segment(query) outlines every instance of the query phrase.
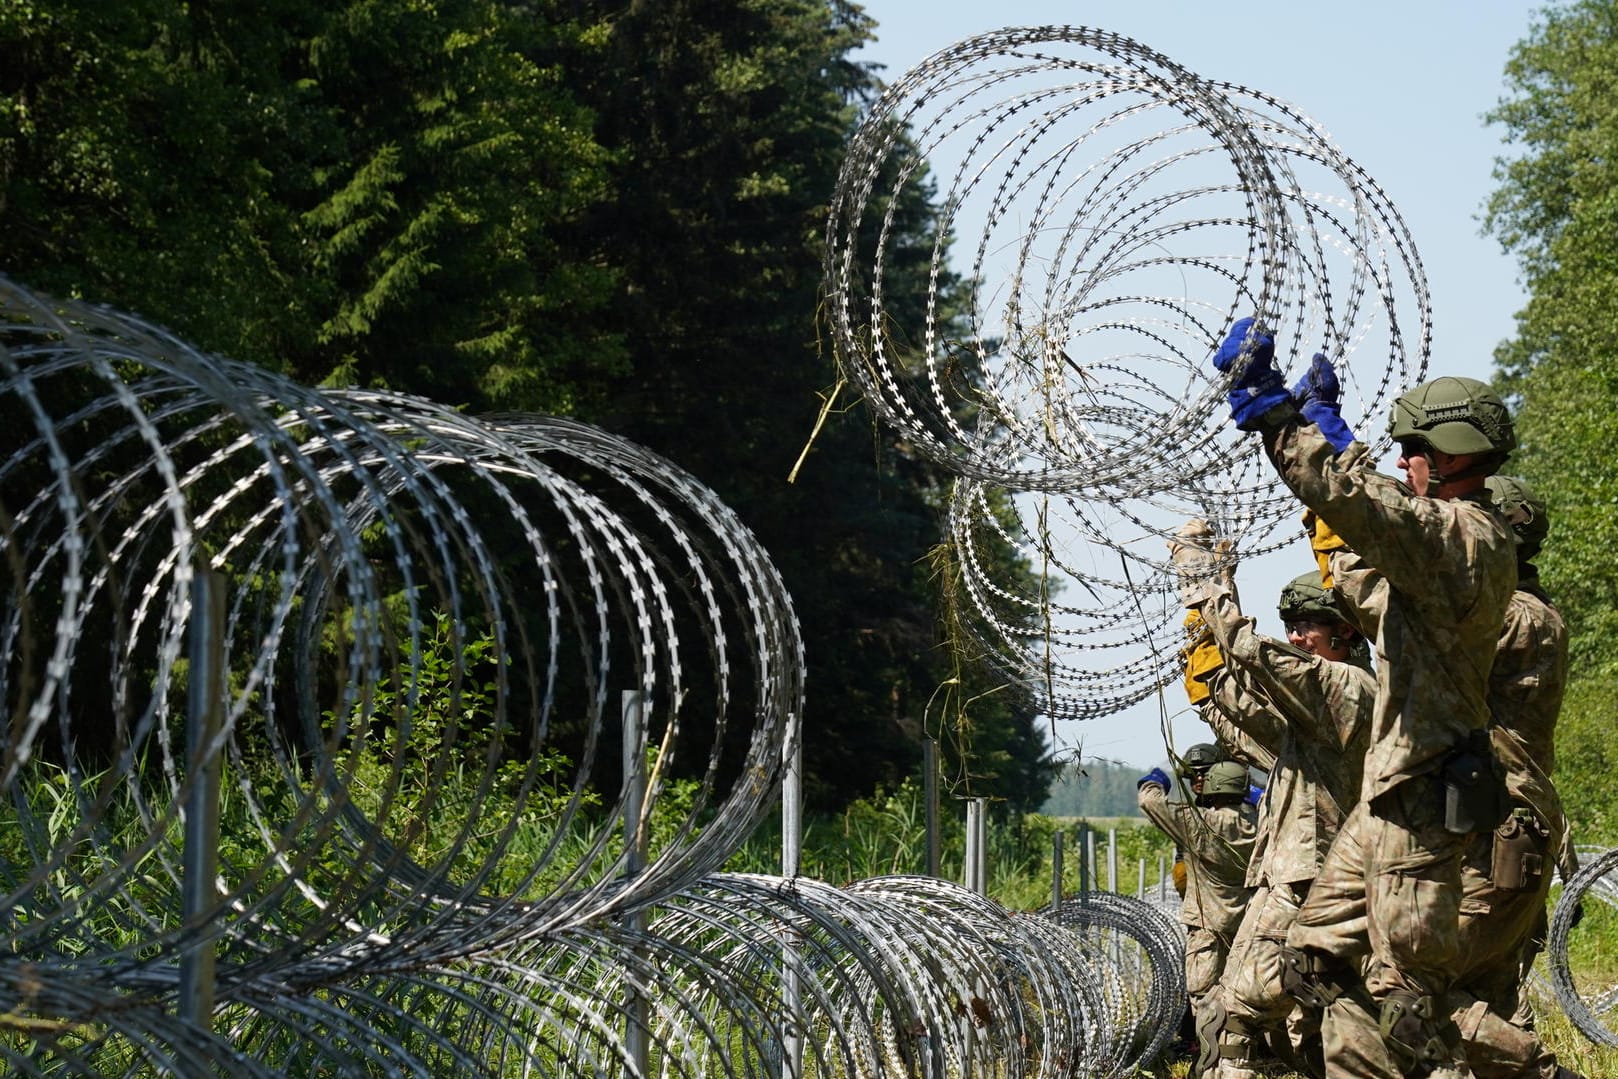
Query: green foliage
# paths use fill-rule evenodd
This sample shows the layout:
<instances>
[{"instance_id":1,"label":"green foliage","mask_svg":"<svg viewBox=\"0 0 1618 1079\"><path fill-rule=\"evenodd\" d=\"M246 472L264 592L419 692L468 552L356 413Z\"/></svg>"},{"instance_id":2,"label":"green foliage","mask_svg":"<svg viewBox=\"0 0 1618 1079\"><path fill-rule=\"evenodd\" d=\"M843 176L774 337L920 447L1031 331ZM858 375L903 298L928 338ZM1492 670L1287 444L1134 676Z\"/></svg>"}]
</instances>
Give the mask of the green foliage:
<instances>
[{"instance_id":1,"label":"green foliage","mask_svg":"<svg viewBox=\"0 0 1618 1079\"><path fill-rule=\"evenodd\" d=\"M805 819L802 832L799 871L803 876L840 884L882 875L926 873L927 864L925 804L921 786L908 778L893 792L878 791L869 797L852 800L841 812L812 814ZM781 835L779 815L765 821L724 865L725 871L776 874L781 873ZM960 822L940 814L940 861L951 859L959 866L965 833Z\"/></svg>"},{"instance_id":2,"label":"green foliage","mask_svg":"<svg viewBox=\"0 0 1618 1079\"><path fill-rule=\"evenodd\" d=\"M1607 677L1575 678L1568 687L1558 725L1556 740L1556 771L1558 786L1575 843L1607 846L1618 842L1618 804L1611 795L1610 777L1618 773L1618 746L1613 738L1611 681Z\"/></svg>"},{"instance_id":3,"label":"green foliage","mask_svg":"<svg viewBox=\"0 0 1618 1079\"><path fill-rule=\"evenodd\" d=\"M873 23L847 0L744 0L733 4L456 0L273 0L261 5L199 5L163 0L91 6L52 0L0 6L0 226L8 275L30 286L133 310L208 348L316 383L388 387L471 408L547 411L592 421L668 456L715 489L759 536L792 592L808 649L807 785L815 804L828 809L913 774L928 734L944 741L952 790L1037 807L1048 783L1044 736L1028 703L941 640L938 596L924 557L939 541L948 476L880 433L857 403L839 402L806 454L804 448L837 375L817 336L826 210L860 106L881 89L872 71L851 59ZM895 326L915 325L927 295L937 213L930 187L909 185L892 211L886 271ZM962 311L963 283L946 272L937 281L940 316ZM1002 549L996 569L1017 572L1015 553Z\"/></svg>"},{"instance_id":4,"label":"green foliage","mask_svg":"<svg viewBox=\"0 0 1618 1079\"><path fill-rule=\"evenodd\" d=\"M350 748L334 753L333 770L350 805L381 826L393 845L420 866L440 866L453 884L466 884L487 866L495 867L481 887L494 894L543 895L571 865L567 857L546 856L573 793L572 761L552 748L543 747L526 760L509 759L495 709L496 693L491 667L498 661L492 634L463 639L447 616L438 612L419 650L403 656L400 678L384 680L351 718ZM527 875L543 861L556 861L555 869L529 882ZM597 792L586 791L581 804L587 809L603 803Z\"/></svg>"},{"instance_id":5,"label":"green foliage","mask_svg":"<svg viewBox=\"0 0 1618 1079\"><path fill-rule=\"evenodd\" d=\"M1611 643L1618 631L1618 568L1610 554L1618 545L1618 476L1613 450L1618 440L1618 204L1618 5L1608 0L1579 0L1545 8L1527 38L1515 47L1506 68L1507 94L1488 118L1501 126L1516 155L1499 160L1486 225L1520 262L1530 300L1517 317L1517 332L1496 353L1500 381L1516 408L1520 448L1508 468L1531 482L1549 506L1550 534L1538 562L1542 579L1570 626L1570 688L1559 727L1557 776L1579 838L1592 843L1618 840L1613 811L1599 798L1611 773L1610 704L1600 699L1618 671Z\"/></svg>"},{"instance_id":6,"label":"green foliage","mask_svg":"<svg viewBox=\"0 0 1618 1079\"><path fill-rule=\"evenodd\" d=\"M1162 833L1141 820L1083 822L1036 814L1004 814L990 819L988 829L988 895L1012 910L1034 910L1050 905L1054 838L1060 832L1064 846L1064 895L1079 890L1081 837L1087 827L1093 833L1098 877L1089 886L1108 889L1106 841L1110 830L1117 829L1119 883L1125 892L1135 891L1140 859L1146 859L1148 888L1156 886L1158 858L1172 858L1172 845ZM841 813L811 815L804 823L799 869L803 876L839 884L885 875L926 873L927 865L926 808L920 785L907 780L895 790L852 801ZM723 868L735 872L780 874L781 827L778 817L761 826ZM964 812L958 800L946 799L940 807L940 875L947 879L963 880L965 852Z\"/></svg>"},{"instance_id":7,"label":"green foliage","mask_svg":"<svg viewBox=\"0 0 1618 1079\"><path fill-rule=\"evenodd\" d=\"M116 5L8 5L0 9L0 45L9 59L0 99L0 218L7 238L7 271L37 287L120 305L169 325L200 345L314 380L393 386L459 402L565 411L576 398L576 366L612 366L618 346L592 317L614 284L610 269L563 246L582 209L604 198L603 157L554 63L558 47L584 48L588 27L483 0L350 2L322 8L297 1L200 7L167 0Z\"/></svg>"},{"instance_id":8,"label":"green foliage","mask_svg":"<svg viewBox=\"0 0 1618 1079\"><path fill-rule=\"evenodd\" d=\"M611 369L619 353L616 332L604 332L592 319L616 284L612 270L566 246L576 219L606 196L606 153L590 136L591 118L567 88L557 64L561 50L590 49L584 25L483 0L428 4L401 0L389 3L356 3L335 9L305 43L307 70L330 122L326 152L310 164L312 185L301 221L324 291L318 335L323 358L302 375L388 385L452 402L567 412L576 402L578 368Z\"/></svg>"}]
</instances>

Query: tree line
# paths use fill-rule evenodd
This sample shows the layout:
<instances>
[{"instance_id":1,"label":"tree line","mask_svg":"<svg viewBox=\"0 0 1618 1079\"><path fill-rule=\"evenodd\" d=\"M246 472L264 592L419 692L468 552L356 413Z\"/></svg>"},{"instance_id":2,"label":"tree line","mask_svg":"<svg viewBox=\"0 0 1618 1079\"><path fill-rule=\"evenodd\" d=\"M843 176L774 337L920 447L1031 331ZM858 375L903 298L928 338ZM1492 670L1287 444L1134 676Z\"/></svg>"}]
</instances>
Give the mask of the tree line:
<instances>
[{"instance_id":1,"label":"tree line","mask_svg":"<svg viewBox=\"0 0 1618 1079\"><path fill-rule=\"evenodd\" d=\"M107 303L161 323L201 347L318 385L390 388L476 411L531 411L582 418L664 454L713 488L761 538L793 594L807 652L806 774L812 804L832 808L915 773L926 736L940 740L953 792L988 795L1019 811L1042 804L1053 768L1034 708L941 631L931 552L939 542L949 478L888 436L859 405L839 407L812 441L809 435L837 374L817 327L823 230L846 139L881 83L853 54L876 28L858 5L840 0L738 0L732 3L553 0L132 1L113 5L44 1L0 7L0 274L43 292ZM924 190L896 209L893 269L923 279L937 210ZM1012 578L1030 571L1008 548L1001 569ZM943 302L958 307L963 282L944 279Z\"/></svg>"},{"instance_id":2,"label":"tree line","mask_svg":"<svg viewBox=\"0 0 1618 1079\"><path fill-rule=\"evenodd\" d=\"M1066 761L1054 781L1041 812L1052 816L1079 818L1098 817L1141 816L1136 797L1137 783L1143 770L1140 766L1094 758Z\"/></svg>"},{"instance_id":3,"label":"tree line","mask_svg":"<svg viewBox=\"0 0 1618 1079\"><path fill-rule=\"evenodd\" d=\"M1509 144L1494 170L1497 186L1486 208L1485 226L1518 261L1528 300L1516 317L1515 334L1495 350L1497 383L1515 409L1519 447L1507 469L1527 479L1549 506L1550 532L1538 561L1543 582L1567 622L1570 635L1570 680L1558 728L1556 773L1577 842L1618 842L1618 805L1610 796L1611 778L1618 765L1611 686L1618 677L1618 571L1612 552L1618 548L1618 220L1618 55L1618 1L1575 0L1543 8L1507 60L1502 99L1487 116Z\"/></svg>"},{"instance_id":4,"label":"tree line","mask_svg":"<svg viewBox=\"0 0 1618 1079\"><path fill-rule=\"evenodd\" d=\"M853 54L877 29L857 4L835 0L738 0L734 3L447 0L75 3L50 1L0 6L0 272L37 289L134 310L207 348L315 383L395 388L476 410L528 410L580 417L662 452L717 490L761 537L794 594L808 653L807 769L816 804L834 806L914 773L924 736L941 737L955 786L1031 809L1043 803L1054 771L1040 722L997 674L969 666L969 687L935 698L953 670L927 554L938 541L948 478L884 433L859 406L833 412L793 482L786 481L836 375L817 328L822 225L847 135L881 83ZM1618 610L1618 471L1611 462L1618 439L1618 88L1618 2L1576 0L1544 8L1506 65L1504 96L1488 117L1508 139L1484 225L1519 260L1530 299L1496 355L1498 383L1516 408L1521 446L1510 465L1545 495L1553 516L1542 575L1573 630L1573 675L1562 722L1558 771L1574 817L1597 836L1618 833L1618 811L1602 793L1618 758L1609 730ZM924 194L895 210L891 273L925 274L935 208ZM944 279L942 300L959 306L962 282ZM1005 572L1028 572L1008 551Z\"/></svg>"}]
</instances>

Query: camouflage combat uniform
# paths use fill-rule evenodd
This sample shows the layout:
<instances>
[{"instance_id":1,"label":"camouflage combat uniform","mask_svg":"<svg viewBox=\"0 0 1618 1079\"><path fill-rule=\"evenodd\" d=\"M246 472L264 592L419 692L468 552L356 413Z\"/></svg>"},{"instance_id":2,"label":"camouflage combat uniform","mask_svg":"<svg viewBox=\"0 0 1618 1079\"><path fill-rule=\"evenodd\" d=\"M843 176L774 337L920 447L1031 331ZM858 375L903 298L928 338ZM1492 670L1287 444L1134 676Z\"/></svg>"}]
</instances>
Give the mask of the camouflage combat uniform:
<instances>
[{"instance_id":1,"label":"camouflage combat uniform","mask_svg":"<svg viewBox=\"0 0 1618 1079\"><path fill-rule=\"evenodd\" d=\"M1525 566L1507 613L1489 683L1492 747L1505 775L1514 815L1498 830L1473 837L1464 862L1459 938L1461 959L1455 989L1445 1001L1468 1045L1467 1058L1479 1079L1557 1075L1557 1063L1532 1030L1510 1020L1518 1007L1521 981L1546 936L1546 902L1559 853L1566 849L1566 824L1559 796L1550 778L1554 763L1554 733L1566 682L1568 649L1566 626L1538 584L1531 566ZM1496 853L1509 846L1512 834L1529 854L1528 873L1495 863Z\"/></svg>"},{"instance_id":2,"label":"camouflage combat uniform","mask_svg":"<svg viewBox=\"0 0 1618 1079\"><path fill-rule=\"evenodd\" d=\"M1357 800L1377 682L1367 666L1316 657L1286 642L1257 634L1229 587L1214 585L1198 608L1226 663L1205 678L1211 695L1202 715L1220 739L1271 771L1260 811L1258 834L1245 882L1255 890L1233 944L1229 963L1199 1018L1199 1032L1223 1043L1205 1046L1205 1060L1221 1050L1226 1066L1204 1075L1243 1075L1250 1038L1261 1028L1281 1024L1298 1003L1282 985L1282 954L1287 934L1344 818Z\"/></svg>"},{"instance_id":3,"label":"camouflage combat uniform","mask_svg":"<svg viewBox=\"0 0 1618 1079\"><path fill-rule=\"evenodd\" d=\"M1450 987L1457 961L1461 858L1465 837L1445 830L1441 770L1448 757L1488 724L1487 681L1507 605L1516 584L1515 546L1511 532L1482 496L1444 500L1414 495L1399 481L1375 472L1366 446L1355 441L1339 455L1314 425L1285 422L1264 425L1265 449L1288 487L1349 545L1331 554L1333 580L1352 620L1376 646L1377 692L1359 802L1347 817L1288 935L1288 946L1341 971L1364 970L1364 987L1374 1002L1421 1000L1430 1008Z\"/></svg>"},{"instance_id":4,"label":"camouflage combat uniform","mask_svg":"<svg viewBox=\"0 0 1618 1079\"><path fill-rule=\"evenodd\" d=\"M1162 787L1150 783L1139 786L1136 798L1142 813L1184 850L1188 884L1182 902L1181 919L1187 930L1186 971L1187 993L1193 1010L1218 980L1250 894L1244 881L1256 833L1256 810L1246 803L1230 806L1198 806L1184 802L1170 802Z\"/></svg>"}]
</instances>

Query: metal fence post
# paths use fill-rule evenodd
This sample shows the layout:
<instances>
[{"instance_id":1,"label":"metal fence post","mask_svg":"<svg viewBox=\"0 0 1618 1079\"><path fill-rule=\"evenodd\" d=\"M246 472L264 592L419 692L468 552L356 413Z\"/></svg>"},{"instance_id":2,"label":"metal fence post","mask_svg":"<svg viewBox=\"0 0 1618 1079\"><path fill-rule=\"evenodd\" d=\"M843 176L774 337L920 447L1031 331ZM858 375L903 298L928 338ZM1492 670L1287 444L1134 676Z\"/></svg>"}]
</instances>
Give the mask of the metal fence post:
<instances>
[{"instance_id":1,"label":"metal fence post","mask_svg":"<svg viewBox=\"0 0 1618 1079\"><path fill-rule=\"evenodd\" d=\"M802 766L801 717L794 713L789 717L786 743L783 748L784 770L782 788L782 876L789 880L798 876L801 866L802 836ZM797 968L795 931L789 924L782 934L782 987L783 1005L781 1059L778 1064L778 1074L794 1079L802 1074L803 1040L800 1032L803 1028L801 989Z\"/></svg>"},{"instance_id":2,"label":"metal fence post","mask_svg":"<svg viewBox=\"0 0 1618 1079\"><path fill-rule=\"evenodd\" d=\"M1079 891L1082 902L1088 902L1088 893L1090 889L1090 867L1086 854L1088 843L1089 829L1087 823L1081 820L1078 833Z\"/></svg>"},{"instance_id":3,"label":"metal fence post","mask_svg":"<svg viewBox=\"0 0 1618 1079\"><path fill-rule=\"evenodd\" d=\"M646 694L638 690L626 690L621 693L622 723L623 815L626 879L633 878L644 869L649 848L647 831L643 822L643 809L646 791L645 758L645 720ZM646 1076L649 1065L649 1005L643 994L633 988L626 1003L625 1047L630 1064L636 1076ZM630 929L644 929L644 913L637 911L628 916Z\"/></svg>"},{"instance_id":4,"label":"metal fence post","mask_svg":"<svg viewBox=\"0 0 1618 1079\"><path fill-rule=\"evenodd\" d=\"M963 879L964 886L979 894L986 894L986 798L978 797L966 800L966 863Z\"/></svg>"},{"instance_id":5,"label":"metal fence post","mask_svg":"<svg viewBox=\"0 0 1618 1079\"><path fill-rule=\"evenodd\" d=\"M938 747L935 739L927 738L924 742L923 778L925 813L927 875L938 879L941 874L941 858L938 779Z\"/></svg>"},{"instance_id":6,"label":"metal fence post","mask_svg":"<svg viewBox=\"0 0 1618 1079\"><path fill-rule=\"evenodd\" d=\"M223 723L225 579L218 571L199 567L192 578L191 595L187 715L187 763L189 788L184 817L183 886L182 900L184 925L195 930L215 905L220 817L221 756L211 751ZM215 947L211 937L192 941L180 960L180 1016L190 1022L211 1028L215 989Z\"/></svg>"},{"instance_id":7,"label":"metal fence post","mask_svg":"<svg viewBox=\"0 0 1618 1079\"><path fill-rule=\"evenodd\" d=\"M1062 891L1063 875L1064 833L1058 829L1053 835L1052 868L1053 887L1052 892L1052 904L1053 910L1059 908L1063 897Z\"/></svg>"}]
</instances>

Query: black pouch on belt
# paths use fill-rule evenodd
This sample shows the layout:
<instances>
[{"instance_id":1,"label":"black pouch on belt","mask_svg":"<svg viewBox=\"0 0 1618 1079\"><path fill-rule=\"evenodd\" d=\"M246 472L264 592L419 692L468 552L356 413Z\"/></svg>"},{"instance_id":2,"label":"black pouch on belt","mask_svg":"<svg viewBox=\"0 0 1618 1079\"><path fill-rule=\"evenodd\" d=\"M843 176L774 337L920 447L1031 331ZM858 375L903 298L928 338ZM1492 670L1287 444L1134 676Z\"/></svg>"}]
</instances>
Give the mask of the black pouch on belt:
<instances>
[{"instance_id":1,"label":"black pouch on belt","mask_svg":"<svg viewBox=\"0 0 1618 1079\"><path fill-rule=\"evenodd\" d=\"M1469 733L1465 742L1445 759L1441 772L1445 793L1445 830L1457 834L1470 834L1492 830L1504 820L1508 807L1505 786L1496 769L1487 730L1476 730Z\"/></svg>"},{"instance_id":2,"label":"black pouch on belt","mask_svg":"<svg viewBox=\"0 0 1618 1079\"><path fill-rule=\"evenodd\" d=\"M1544 868L1543 844L1548 835L1530 810L1518 808L1494 831L1491 862L1490 879L1497 889L1512 891L1522 891L1535 886Z\"/></svg>"}]
</instances>

